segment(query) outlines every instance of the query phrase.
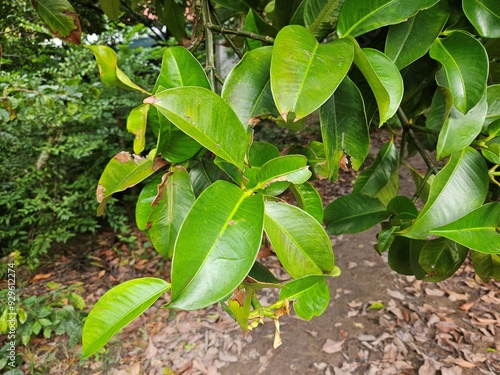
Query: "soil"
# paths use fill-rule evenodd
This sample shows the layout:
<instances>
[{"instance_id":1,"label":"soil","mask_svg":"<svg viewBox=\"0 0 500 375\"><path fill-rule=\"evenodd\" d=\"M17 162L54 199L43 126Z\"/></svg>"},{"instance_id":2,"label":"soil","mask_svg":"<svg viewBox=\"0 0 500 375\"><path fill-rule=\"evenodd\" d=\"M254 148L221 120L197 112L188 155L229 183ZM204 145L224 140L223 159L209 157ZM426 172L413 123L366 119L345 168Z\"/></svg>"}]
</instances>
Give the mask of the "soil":
<instances>
[{"instance_id":1,"label":"soil","mask_svg":"<svg viewBox=\"0 0 500 375\"><path fill-rule=\"evenodd\" d=\"M492 281L486 284L474 275L471 265L467 262L452 279L438 283L426 283L390 271L384 256L379 255L373 248L377 232L376 228L363 233L332 238L336 260L342 271L341 276L330 280L331 303L326 312L310 321L299 320L293 313L280 319L282 345L274 350L275 324L270 320L244 337L240 329L219 306L192 312L173 311L160 308L166 300L161 300L108 343L106 349L85 360L79 360L80 345L70 347L64 335L46 339L39 337L32 340L28 348L19 347L25 363L21 368L25 374L79 375L96 374L124 375L144 374L153 375L176 374L180 375L209 374L245 375L252 374L416 374L420 375L435 374L500 374L500 283ZM93 237L80 238L64 247L64 251L38 269L22 292L23 297L46 292L46 282L52 281L67 284L83 281L83 295L89 309L102 294L118 283L137 277L152 276L168 278L168 262L153 254L147 238L138 232L126 242L109 231ZM338 185L318 185L326 203L349 190L351 174L343 174ZM272 268L277 262L271 258L267 261ZM272 269L276 273L283 272L276 268Z\"/></svg>"}]
</instances>

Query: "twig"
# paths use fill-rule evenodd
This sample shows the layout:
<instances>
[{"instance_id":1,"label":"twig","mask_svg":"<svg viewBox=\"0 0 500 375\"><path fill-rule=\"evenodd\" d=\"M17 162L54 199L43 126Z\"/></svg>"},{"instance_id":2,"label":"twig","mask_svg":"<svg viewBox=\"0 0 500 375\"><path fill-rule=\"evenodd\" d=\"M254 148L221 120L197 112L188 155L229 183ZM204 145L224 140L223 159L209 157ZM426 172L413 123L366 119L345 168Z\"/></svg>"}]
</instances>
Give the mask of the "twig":
<instances>
[{"instance_id":1,"label":"twig","mask_svg":"<svg viewBox=\"0 0 500 375\"><path fill-rule=\"evenodd\" d=\"M243 56L243 54L229 37L226 33L221 33L223 37L232 49L237 55L240 60ZM218 25L222 26L222 24L217 14L214 10L212 6L210 6L210 9L213 16Z\"/></svg>"},{"instance_id":2,"label":"twig","mask_svg":"<svg viewBox=\"0 0 500 375\"><path fill-rule=\"evenodd\" d=\"M205 25L205 36L206 58L206 68L208 71L208 75L209 81L214 92L216 88L215 79L215 74L214 51L214 44L213 35L212 31L209 26L211 23L208 0L202 0L202 10L203 22Z\"/></svg>"},{"instance_id":3,"label":"twig","mask_svg":"<svg viewBox=\"0 0 500 375\"><path fill-rule=\"evenodd\" d=\"M227 34L240 36L268 43L274 43L274 39L271 36L256 34L252 32L241 30L236 30L216 25L212 23L209 23L205 25L210 30L218 32L222 34Z\"/></svg>"}]
</instances>

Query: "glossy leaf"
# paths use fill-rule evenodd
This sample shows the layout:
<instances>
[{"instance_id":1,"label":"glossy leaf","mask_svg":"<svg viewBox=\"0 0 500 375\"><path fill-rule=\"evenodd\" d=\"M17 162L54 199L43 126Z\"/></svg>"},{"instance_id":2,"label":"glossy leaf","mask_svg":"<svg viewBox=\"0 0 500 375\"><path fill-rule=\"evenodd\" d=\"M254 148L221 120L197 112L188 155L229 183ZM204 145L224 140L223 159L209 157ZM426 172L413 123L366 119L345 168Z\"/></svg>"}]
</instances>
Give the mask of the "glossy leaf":
<instances>
[{"instance_id":1,"label":"glossy leaf","mask_svg":"<svg viewBox=\"0 0 500 375\"><path fill-rule=\"evenodd\" d=\"M488 109L485 121L484 122L484 126L487 127L492 123L500 119L500 84L495 85L487 87L487 97ZM492 131L489 131L490 136ZM497 128L500 129L500 127Z\"/></svg>"},{"instance_id":2,"label":"glossy leaf","mask_svg":"<svg viewBox=\"0 0 500 375\"><path fill-rule=\"evenodd\" d=\"M481 151L484 157L490 162L494 164L500 164L500 137L496 137L486 143L486 148L482 148Z\"/></svg>"},{"instance_id":3,"label":"glossy leaf","mask_svg":"<svg viewBox=\"0 0 500 375\"><path fill-rule=\"evenodd\" d=\"M114 193L122 191L133 186L147 178L160 168L166 165L165 161L159 158L153 160L124 152L120 152L112 158L105 168L100 178L97 189L96 195L99 206L97 210L97 215L100 216L104 213L104 209L107 202Z\"/></svg>"},{"instance_id":4,"label":"glossy leaf","mask_svg":"<svg viewBox=\"0 0 500 375\"><path fill-rule=\"evenodd\" d=\"M487 113L488 107L485 94L477 105L472 108L465 114L461 113L453 104L448 117L445 121L443 126L439 134L436 150L436 158L439 160L467 146L472 143L482 130L484 121Z\"/></svg>"},{"instance_id":5,"label":"glossy leaf","mask_svg":"<svg viewBox=\"0 0 500 375\"><path fill-rule=\"evenodd\" d=\"M418 239L425 239L430 236L430 232L436 228L453 222L482 205L486 196L488 188L488 178L486 165L484 160L478 152L469 147L451 155L450 159L446 165L435 177L432 183L428 199L412 227L401 233L408 237Z\"/></svg>"},{"instance_id":6,"label":"glossy leaf","mask_svg":"<svg viewBox=\"0 0 500 375\"><path fill-rule=\"evenodd\" d=\"M127 76L125 74L117 65L117 56L115 51L110 47L102 45L87 45L86 47L92 50L95 56L99 69L101 79L104 84L111 86L115 86L126 89L132 89L137 90L145 94L149 93L137 85Z\"/></svg>"},{"instance_id":7,"label":"glossy leaf","mask_svg":"<svg viewBox=\"0 0 500 375\"><path fill-rule=\"evenodd\" d=\"M175 0L155 0L155 6L156 14L163 25L167 27L169 34L173 35L177 41L181 44L186 34L185 25L185 19L184 14L185 10L183 6L178 4Z\"/></svg>"},{"instance_id":8,"label":"glossy leaf","mask_svg":"<svg viewBox=\"0 0 500 375\"><path fill-rule=\"evenodd\" d=\"M445 87L438 87L433 96L431 104L428 115L426 121L426 128L430 129L437 133L441 131L445 123L448 119L452 109L453 105L453 99L451 94L449 90Z\"/></svg>"},{"instance_id":9,"label":"glossy leaf","mask_svg":"<svg viewBox=\"0 0 500 375\"><path fill-rule=\"evenodd\" d=\"M459 111L465 114L472 108L476 106L485 93L488 74L488 57L486 51L481 43L473 37L463 32L455 32L448 37L441 39L437 39L433 44L429 52L431 57L441 63L442 67L435 77L439 85L449 88L453 96L453 102Z\"/></svg>"},{"instance_id":10,"label":"glossy leaf","mask_svg":"<svg viewBox=\"0 0 500 375\"><path fill-rule=\"evenodd\" d=\"M252 167L260 167L264 165L264 164L272 159L279 157L280 155L279 149L274 145L267 142L256 141L252 143L252 144L249 150L249 162Z\"/></svg>"},{"instance_id":11,"label":"glossy leaf","mask_svg":"<svg viewBox=\"0 0 500 375\"><path fill-rule=\"evenodd\" d=\"M395 114L401 102L403 95L403 81L398 69L394 63L385 55L381 52L377 50L368 48L361 49L357 43L353 38L349 38L355 46L354 62L364 76L370 87L375 97L379 111L380 125L384 123Z\"/></svg>"},{"instance_id":12,"label":"glossy leaf","mask_svg":"<svg viewBox=\"0 0 500 375\"><path fill-rule=\"evenodd\" d=\"M301 0L276 0L272 2L276 5L274 5L274 9L273 26L278 30L280 30L286 26L289 25L291 20L303 1Z\"/></svg>"},{"instance_id":13,"label":"glossy leaf","mask_svg":"<svg viewBox=\"0 0 500 375\"><path fill-rule=\"evenodd\" d=\"M157 195L151 205L151 210L147 220L147 224L148 234L155 249L164 257L172 257L174 249L174 245L181 226L190 209L194 203L195 197L187 171L181 168L177 168L173 173L165 177L162 182L157 188Z\"/></svg>"},{"instance_id":14,"label":"glossy leaf","mask_svg":"<svg viewBox=\"0 0 500 375\"><path fill-rule=\"evenodd\" d=\"M411 199L405 196L397 196L390 201L387 206L387 210L392 214L393 214L395 219L400 220L411 220L416 219L419 213L415 205Z\"/></svg>"},{"instance_id":15,"label":"glossy leaf","mask_svg":"<svg viewBox=\"0 0 500 375\"><path fill-rule=\"evenodd\" d=\"M246 127L242 125L237 116L228 104L216 94L204 88L196 87L180 87L162 91L154 96L146 99L144 103L154 105L158 110L181 130L218 156L234 164L239 168L243 170L243 163L248 145Z\"/></svg>"},{"instance_id":16,"label":"glossy leaf","mask_svg":"<svg viewBox=\"0 0 500 375\"><path fill-rule=\"evenodd\" d=\"M287 204L278 202L268 201L266 203L264 227L266 233L277 255L286 271L294 278L299 278L304 276L328 274L335 270L334 259L331 242L328 236L321 225L310 215L297 207Z\"/></svg>"},{"instance_id":17,"label":"glossy leaf","mask_svg":"<svg viewBox=\"0 0 500 375\"><path fill-rule=\"evenodd\" d=\"M389 248L388 253L388 264L391 269L400 274L405 275L414 275L413 271L410 264L410 241L417 241L404 237L396 236L394 240Z\"/></svg>"},{"instance_id":18,"label":"glossy leaf","mask_svg":"<svg viewBox=\"0 0 500 375\"><path fill-rule=\"evenodd\" d=\"M247 11L250 8L248 7L255 8L258 6L258 0L214 0L214 2L223 6L223 7L243 12Z\"/></svg>"},{"instance_id":19,"label":"glossy leaf","mask_svg":"<svg viewBox=\"0 0 500 375\"><path fill-rule=\"evenodd\" d=\"M131 110L127 118L127 131L131 133L135 136L133 145L134 153L138 155L144 150L146 142L145 136L149 109L151 106L143 104L136 107Z\"/></svg>"},{"instance_id":20,"label":"glossy leaf","mask_svg":"<svg viewBox=\"0 0 500 375\"><path fill-rule=\"evenodd\" d=\"M464 12L469 20L481 36L488 38L500 38L500 3L495 0L463 0L462 4Z\"/></svg>"},{"instance_id":21,"label":"glossy leaf","mask_svg":"<svg viewBox=\"0 0 500 375\"><path fill-rule=\"evenodd\" d=\"M141 231L145 231L147 229L148 219L150 214L152 210L152 205L156 198L158 194L158 187L162 182L164 175L158 174L152 180L145 184L141 191L137 200L135 213L136 225Z\"/></svg>"},{"instance_id":22,"label":"glossy leaf","mask_svg":"<svg viewBox=\"0 0 500 375\"><path fill-rule=\"evenodd\" d=\"M261 244L264 210L263 196L259 195L248 196L235 185L224 181L217 181L205 190L195 202L184 221L177 238L172 264L172 298L169 307L189 310L200 309L219 301L235 290L247 275L254 263Z\"/></svg>"},{"instance_id":23,"label":"glossy leaf","mask_svg":"<svg viewBox=\"0 0 500 375\"><path fill-rule=\"evenodd\" d=\"M435 240L429 241L422 248L419 255L419 264L427 274L424 278L425 281L431 281L435 282L444 280L452 276L464 262L469 251L466 247L444 238L440 238Z\"/></svg>"},{"instance_id":24,"label":"glossy leaf","mask_svg":"<svg viewBox=\"0 0 500 375\"><path fill-rule=\"evenodd\" d=\"M77 44L80 44L81 32L81 27L78 15L70 3L65 0L31 0L31 4L42 21L53 35L62 40Z\"/></svg>"},{"instance_id":25,"label":"glossy leaf","mask_svg":"<svg viewBox=\"0 0 500 375\"><path fill-rule=\"evenodd\" d=\"M299 185L291 185L290 188L297 202L297 205L303 210L308 213L316 219L319 223L323 223L323 204L321 196L317 190L310 183L306 182Z\"/></svg>"},{"instance_id":26,"label":"glossy leaf","mask_svg":"<svg viewBox=\"0 0 500 375\"><path fill-rule=\"evenodd\" d=\"M457 220L446 225L431 230L430 233L440 236L442 236L459 243L475 251L487 254L500 254L500 235L499 231L500 223L500 202L495 202L484 205L478 208Z\"/></svg>"},{"instance_id":27,"label":"glossy leaf","mask_svg":"<svg viewBox=\"0 0 500 375\"><path fill-rule=\"evenodd\" d=\"M189 172L194 192L196 196L199 196L202 192L204 190L213 183L218 180L228 180L227 175L209 159L205 158L199 158L201 159L190 161L191 167Z\"/></svg>"},{"instance_id":28,"label":"glossy leaf","mask_svg":"<svg viewBox=\"0 0 500 375\"><path fill-rule=\"evenodd\" d=\"M387 185L392 175L397 171L399 163L399 157L397 148L392 141L385 144L380 150L371 166L360 173L354 184L353 193L361 193L375 197L380 193L383 188Z\"/></svg>"},{"instance_id":29,"label":"glossy leaf","mask_svg":"<svg viewBox=\"0 0 500 375\"><path fill-rule=\"evenodd\" d=\"M99 0L99 4L101 8L109 19L116 21L118 20L120 13L120 0Z\"/></svg>"},{"instance_id":30,"label":"glossy leaf","mask_svg":"<svg viewBox=\"0 0 500 375\"><path fill-rule=\"evenodd\" d=\"M421 11L406 21L389 27L384 52L396 65L400 70L416 60L426 54L429 49L444 27L449 16L449 7L447 1L440 1L432 7Z\"/></svg>"},{"instance_id":31,"label":"glossy leaf","mask_svg":"<svg viewBox=\"0 0 500 375\"><path fill-rule=\"evenodd\" d=\"M440 0L414 0L410 2L405 0L345 0L340 11L337 29L337 33L341 38L350 35L354 37L385 26L402 22L413 16L420 10L430 8Z\"/></svg>"},{"instance_id":32,"label":"glossy leaf","mask_svg":"<svg viewBox=\"0 0 500 375\"><path fill-rule=\"evenodd\" d=\"M310 320L315 316L320 316L326 309L330 301L330 294L328 286L326 282L326 278L322 276L306 276L306 277L290 281L285 284L283 289L281 289L279 299L280 301L287 299L293 302L294 309L297 315L303 319Z\"/></svg>"},{"instance_id":33,"label":"glossy leaf","mask_svg":"<svg viewBox=\"0 0 500 375\"><path fill-rule=\"evenodd\" d=\"M99 299L90 312L85 321L82 334L82 358L88 357L96 352L101 348L119 331L130 323L152 305L159 297L170 289L170 284L163 280L156 278L146 277L127 281L113 288L106 293Z\"/></svg>"},{"instance_id":34,"label":"glossy leaf","mask_svg":"<svg viewBox=\"0 0 500 375\"><path fill-rule=\"evenodd\" d=\"M287 26L280 31L276 38L272 53L271 72L271 87L274 99L279 112L285 121L290 117L294 122L308 115L322 105L331 95L346 75L351 65L353 56L353 45L347 40L338 40L325 44L319 44L312 34L302 26Z\"/></svg>"},{"instance_id":35,"label":"glossy leaf","mask_svg":"<svg viewBox=\"0 0 500 375\"><path fill-rule=\"evenodd\" d=\"M357 233L368 229L386 219L390 215L387 211L385 206L376 198L363 194L356 193L342 196L329 204L326 208L324 214L324 222L328 233L336 235L344 233Z\"/></svg>"},{"instance_id":36,"label":"glossy leaf","mask_svg":"<svg viewBox=\"0 0 500 375\"><path fill-rule=\"evenodd\" d=\"M342 0L306 0L304 3L304 15L303 15L305 26L319 41L332 32L336 23L342 2Z\"/></svg>"},{"instance_id":37,"label":"glossy leaf","mask_svg":"<svg viewBox=\"0 0 500 375\"><path fill-rule=\"evenodd\" d=\"M341 161L345 154L349 155L353 167L356 171L362 165L368 153L369 147L369 134L363 99L361 94L354 83L346 76L335 92L322 106L320 110L320 121L322 138L325 150L326 164L328 171L328 179L337 180Z\"/></svg>"},{"instance_id":38,"label":"glossy leaf","mask_svg":"<svg viewBox=\"0 0 500 375\"><path fill-rule=\"evenodd\" d=\"M159 91L172 88L186 86L193 86L202 87L207 89L211 88L207 77L203 68L199 62L185 47L176 46L165 49L162 59L162 62L159 75L155 84L153 91L155 94Z\"/></svg>"},{"instance_id":39,"label":"glossy leaf","mask_svg":"<svg viewBox=\"0 0 500 375\"><path fill-rule=\"evenodd\" d=\"M271 160L264 164L257 173L256 177L258 186L259 189L263 189L276 182L280 182L285 181L296 184L301 184L307 181L311 177L311 173L307 164L307 158L301 155L285 155Z\"/></svg>"},{"instance_id":40,"label":"glossy leaf","mask_svg":"<svg viewBox=\"0 0 500 375\"><path fill-rule=\"evenodd\" d=\"M238 116L238 117L243 124L252 123L255 117L267 115L279 116L272 95L270 84L270 70L272 51L272 47L263 47L245 53L242 59L231 71L225 81L221 94L222 98L228 102Z\"/></svg>"},{"instance_id":41,"label":"glossy leaf","mask_svg":"<svg viewBox=\"0 0 500 375\"><path fill-rule=\"evenodd\" d=\"M277 34L277 30L272 26L262 19L258 13L252 9L250 9L245 20L244 29L245 31L249 31L257 34L264 35L274 38ZM261 41L252 39L250 38L246 38L246 42L250 50L256 49L265 45L265 43Z\"/></svg>"},{"instance_id":42,"label":"glossy leaf","mask_svg":"<svg viewBox=\"0 0 500 375\"><path fill-rule=\"evenodd\" d=\"M475 270L477 274L484 282L488 283L491 278L498 280L500 280L500 254L487 254L471 251L471 259Z\"/></svg>"}]
</instances>

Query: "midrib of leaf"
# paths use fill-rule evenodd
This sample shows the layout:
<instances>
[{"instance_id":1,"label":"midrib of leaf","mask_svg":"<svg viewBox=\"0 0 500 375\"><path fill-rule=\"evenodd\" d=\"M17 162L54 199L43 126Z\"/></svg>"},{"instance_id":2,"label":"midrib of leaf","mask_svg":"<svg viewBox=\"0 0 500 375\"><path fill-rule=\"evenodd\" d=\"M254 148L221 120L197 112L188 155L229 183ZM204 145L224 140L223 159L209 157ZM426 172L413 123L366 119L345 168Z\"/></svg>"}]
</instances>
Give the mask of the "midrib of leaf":
<instances>
[{"instance_id":1,"label":"midrib of leaf","mask_svg":"<svg viewBox=\"0 0 500 375\"><path fill-rule=\"evenodd\" d=\"M330 1L325 5L316 18L315 18L313 23L309 25L309 29L313 34L317 31L322 29L321 28L323 22L327 22L338 5L338 0L333 0L335 1Z\"/></svg>"},{"instance_id":2,"label":"midrib of leaf","mask_svg":"<svg viewBox=\"0 0 500 375\"><path fill-rule=\"evenodd\" d=\"M290 235L288 231L286 231L284 227L280 225L279 221L274 220L274 218L266 212L266 214L271 221L274 222L277 227L281 229L282 232L286 233L288 237L294 244L296 248L300 249L300 251L304 256L305 258L309 260L311 264L312 264L321 271L322 271L320 267L316 264L310 256L304 252L295 239ZM303 232L306 232L305 228Z\"/></svg>"},{"instance_id":3,"label":"midrib of leaf","mask_svg":"<svg viewBox=\"0 0 500 375\"><path fill-rule=\"evenodd\" d=\"M393 61L396 62L396 61L399 57L406 43L407 42L413 28L415 20L415 17L409 18L407 22L411 23L410 27L409 27L407 32L399 49L398 50L397 54L394 58Z\"/></svg>"},{"instance_id":4,"label":"midrib of leaf","mask_svg":"<svg viewBox=\"0 0 500 375\"><path fill-rule=\"evenodd\" d=\"M261 101L262 97L263 97L265 92L267 88L270 84L270 80L269 78L264 86L264 87L256 98L254 104L251 109L251 116L253 117L256 111L256 109Z\"/></svg>"},{"instance_id":5,"label":"midrib of leaf","mask_svg":"<svg viewBox=\"0 0 500 375\"><path fill-rule=\"evenodd\" d=\"M116 192L122 191L123 190L129 187L129 182L134 176L138 170L143 170L148 169L145 167L149 167L148 164L150 164L151 168L154 164L154 162L148 159L143 159L143 162L140 164L129 173L112 189L113 191L110 195L105 195L104 199L112 195ZM99 184L102 185L104 184ZM120 189L122 190L117 190Z\"/></svg>"},{"instance_id":6,"label":"midrib of leaf","mask_svg":"<svg viewBox=\"0 0 500 375\"><path fill-rule=\"evenodd\" d=\"M315 47L313 51L310 59L306 69L300 86L298 91L297 100L296 99L294 106L296 112L297 103L302 93L303 88L305 85L306 79L310 70L316 55L316 51L317 51L319 47L319 43L315 40ZM286 121L286 117L284 120Z\"/></svg>"},{"instance_id":7,"label":"midrib of leaf","mask_svg":"<svg viewBox=\"0 0 500 375\"><path fill-rule=\"evenodd\" d=\"M475 1L478 5L484 9L489 13L493 15L495 18L499 18L499 16L498 15L494 13L494 11L487 7L485 4L478 0L475 0Z\"/></svg>"},{"instance_id":8,"label":"midrib of leaf","mask_svg":"<svg viewBox=\"0 0 500 375\"><path fill-rule=\"evenodd\" d=\"M459 65L453 57L444 46L441 40L437 38L437 41L440 45L442 49L450 59L457 71L461 81L463 90L463 96L465 100L465 103L467 103L467 93L465 87L465 83L462 72L459 67ZM449 77L448 71L443 63L443 66L445 70L448 77ZM450 83L449 80L448 83Z\"/></svg>"},{"instance_id":9,"label":"midrib of leaf","mask_svg":"<svg viewBox=\"0 0 500 375\"><path fill-rule=\"evenodd\" d=\"M52 9L46 6L45 7L43 2L38 2L38 6L44 9L46 13L47 13L51 14L53 18L51 23L54 24L58 24L64 29L68 28L67 27L64 23L60 22L59 23L59 19L56 15L55 16L56 12L52 11ZM61 33L62 38L63 37L67 37L70 33ZM60 33L61 30L52 30L59 33ZM62 12L63 18L67 16L63 13ZM75 31L75 28L71 29ZM56 22L53 21L55 20Z\"/></svg>"},{"instance_id":10,"label":"midrib of leaf","mask_svg":"<svg viewBox=\"0 0 500 375\"><path fill-rule=\"evenodd\" d=\"M343 34L346 36L350 34L358 25L364 22L364 21L372 16L378 12L398 1L400 0L393 0L389 2L367 14L364 18L362 18Z\"/></svg>"},{"instance_id":11,"label":"midrib of leaf","mask_svg":"<svg viewBox=\"0 0 500 375\"><path fill-rule=\"evenodd\" d=\"M181 291L177 295L179 299L182 294L192 283L196 278L214 250L216 246L220 241L221 238L233 217L236 213L243 202L248 196L246 194L242 194L237 203L229 215L217 236L211 247L207 253L200 266L196 272Z\"/></svg>"}]
</instances>

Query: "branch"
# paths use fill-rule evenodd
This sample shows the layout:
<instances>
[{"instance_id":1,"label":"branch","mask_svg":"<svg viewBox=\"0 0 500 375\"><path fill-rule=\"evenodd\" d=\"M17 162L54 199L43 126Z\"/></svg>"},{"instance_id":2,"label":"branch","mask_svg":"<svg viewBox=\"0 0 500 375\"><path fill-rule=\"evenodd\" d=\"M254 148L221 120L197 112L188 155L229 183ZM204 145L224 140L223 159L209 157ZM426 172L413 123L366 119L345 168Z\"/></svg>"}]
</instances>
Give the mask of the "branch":
<instances>
[{"instance_id":1,"label":"branch","mask_svg":"<svg viewBox=\"0 0 500 375\"><path fill-rule=\"evenodd\" d=\"M206 24L206 26L210 30L218 32L222 34L227 34L240 36L268 43L274 43L274 39L271 36L256 34L252 32L241 30L236 30L224 27L210 23Z\"/></svg>"},{"instance_id":2,"label":"branch","mask_svg":"<svg viewBox=\"0 0 500 375\"><path fill-rule=\"evenodd\" d=\"M223 33L222 34L223 37L240 59L244 56L243 55L242 53L237 47L234 43L228 36L227 34ZM217 14L214 10L212 6L210 8L212 14L218 25L222 27L222 24Z\"/></svg>"},{"instance_id":3,"label":"branch","mask_svg":"<svg viewBox=\"0 0 500 375\"><path fill-rule=\"evenodd\" d=\"M215 92L216 85L215 78L214 48L214 43L212 30L208 27L211 23L208 0L202 0L202 12L203 22L205 25L206 62L206 68L209 74L208 78L212 88Z\"/></svg>"}]
</instances>

